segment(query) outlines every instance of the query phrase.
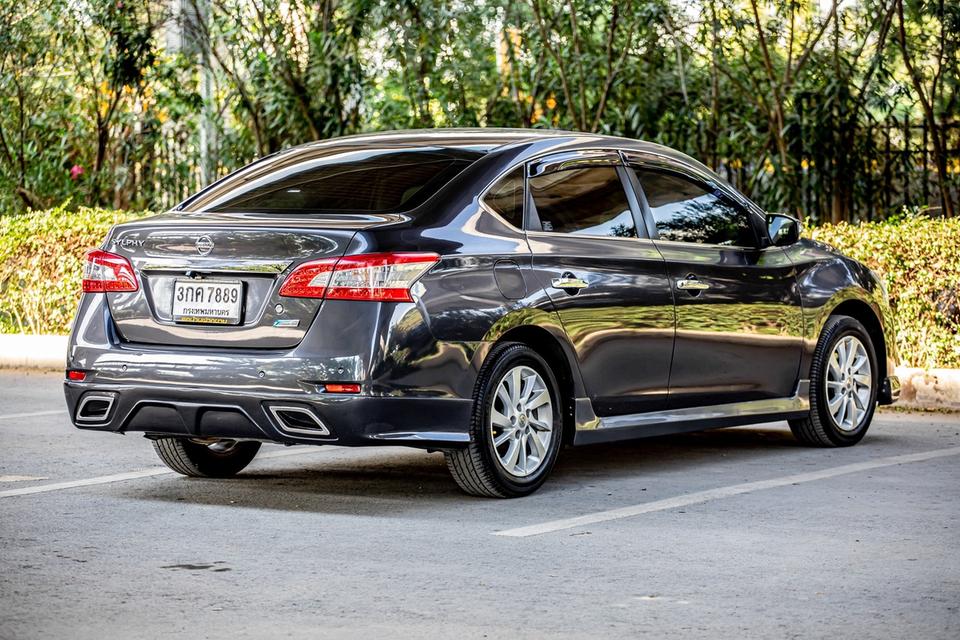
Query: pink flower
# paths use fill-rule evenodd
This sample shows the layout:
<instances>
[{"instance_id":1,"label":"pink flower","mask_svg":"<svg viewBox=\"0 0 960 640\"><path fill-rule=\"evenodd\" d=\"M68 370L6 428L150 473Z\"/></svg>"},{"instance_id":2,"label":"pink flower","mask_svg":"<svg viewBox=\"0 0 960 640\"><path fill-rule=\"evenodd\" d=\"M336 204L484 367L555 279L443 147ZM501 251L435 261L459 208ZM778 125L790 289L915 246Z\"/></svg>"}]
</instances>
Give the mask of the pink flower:
<instances>
[{"instance_id":1,"label":"pink flower","mask_svg":"<svg viewBox=\"0 0 960 640\"><path fill-rule=\"evenodd\" d=\"M84 174L84 168L79 165L74 165L70 170L70 176L72 180L77 180L80 176Z\"/></svg>"}]
</instances>

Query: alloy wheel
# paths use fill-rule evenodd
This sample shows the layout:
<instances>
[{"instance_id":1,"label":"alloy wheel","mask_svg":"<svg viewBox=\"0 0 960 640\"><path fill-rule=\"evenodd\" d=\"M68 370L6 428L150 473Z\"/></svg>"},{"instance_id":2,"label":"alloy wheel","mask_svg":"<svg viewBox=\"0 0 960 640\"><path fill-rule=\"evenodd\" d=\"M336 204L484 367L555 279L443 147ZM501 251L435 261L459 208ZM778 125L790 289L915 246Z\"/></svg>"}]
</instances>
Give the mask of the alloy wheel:
<instances>
[{"instance_id":1,"label":"alloy wheel","mask_svg":"<svg viewBox=\"0 0 960 640\"><path fill-rule=\"evenodd\" d=\"M516 477L528 477L539 469L546 458L553 436L553 413L552 402L548 385L537 371L528 366L521 365L508 369L497 385L489 415L489 427L497 460L507 473Z\"/></svg>"},{"instance_id":2,"label":"alloy wheel","mask_svg":"<svg viewBox=\"0 0 960 640\"><path fill-rule=\"evenodd\" d=\"M867 417L872 390L872 375L870 359L862 342L856 336L848 335L841 338L835 345L829 358L825 382L827 403L831 416L839 429L846 432L856 431L863 423Z\"/></svg>"}]
</instances>

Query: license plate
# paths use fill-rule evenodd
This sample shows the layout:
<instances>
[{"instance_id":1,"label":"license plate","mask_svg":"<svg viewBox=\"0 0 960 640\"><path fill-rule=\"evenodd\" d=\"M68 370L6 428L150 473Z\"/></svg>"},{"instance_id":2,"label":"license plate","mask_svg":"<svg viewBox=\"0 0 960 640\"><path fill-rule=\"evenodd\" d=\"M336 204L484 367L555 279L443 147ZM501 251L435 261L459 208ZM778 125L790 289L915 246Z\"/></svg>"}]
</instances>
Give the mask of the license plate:
<instances>
[{"instance_id":1,"label":"license plate","mask_svg":"<svg viewBox=\"0 0 960 640\"><path fill-rule=\"evenodd\" d=\"M197 323L230 325L239 324L242 305L242 283L238 281L208 280L175 280L172 314L176 323Z\"/></svg>"}]
</instances>

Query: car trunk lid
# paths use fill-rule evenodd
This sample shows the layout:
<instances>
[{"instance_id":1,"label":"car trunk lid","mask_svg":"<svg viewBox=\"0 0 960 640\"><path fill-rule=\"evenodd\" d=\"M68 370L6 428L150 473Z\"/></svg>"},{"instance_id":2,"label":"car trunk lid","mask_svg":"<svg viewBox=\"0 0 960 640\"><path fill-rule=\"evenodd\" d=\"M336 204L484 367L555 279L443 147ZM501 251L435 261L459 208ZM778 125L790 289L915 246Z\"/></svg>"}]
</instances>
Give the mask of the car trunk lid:
<instances>
[{"instance_id":1,"label":"car trunk lid","mask_svg":"<svg viewBox=\"0 0 960 640\"><path fill-rule=\"evenodd\" d=\"M279 297L278 290L291 266L306 259L337 258L344 255L358 230L402 222L401 215L333 215L205 214L170 214L116 226L107 240L105 249L130 259L141 285L136 292L106 293L110 311L120 337L127 342L149 345L163 345L273 349L288 348L299 344L323 302L317 299ZM225 321L201 317L184 318L182 304L176 309L182 313L175 317L174 297L179 288L195 290L200 282L227 292L239 288L239 315L234 324L212 324Z\"/></svg>"}]
</instances>

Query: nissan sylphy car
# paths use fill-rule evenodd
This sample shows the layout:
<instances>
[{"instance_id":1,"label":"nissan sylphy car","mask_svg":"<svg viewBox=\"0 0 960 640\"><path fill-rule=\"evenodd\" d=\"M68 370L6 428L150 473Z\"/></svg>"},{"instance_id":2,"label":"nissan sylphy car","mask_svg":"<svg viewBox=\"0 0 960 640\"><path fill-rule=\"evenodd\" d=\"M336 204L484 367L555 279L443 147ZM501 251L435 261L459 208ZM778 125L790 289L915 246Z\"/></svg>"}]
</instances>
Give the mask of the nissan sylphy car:
<instances>
[{"instance_id":1,"label":"nissan sylphy car","mask_svg":"<svg viewBox=\"0 0 960 640\"><path fill-rule=\"evenodd\" d=\"M468 493L496 498L530 494L545 481L564 447L785 419L801 443L826 447L853 445L865 436L876 406L897 400L896 355L884 285L868 268L822 244L800 238L797 219L765 212L697 161L662 146L627 139L565 132L478 129L380 133L307 144L265 157L207 187L166 214L118 225L86 257L82 297L70 339L65 387L70 414L77 428L146 435L165 464L186 476L229 477L244 469L265 441L291 445L404 446L444 452L453 479Z\"/></svg>"}]
</instances>

